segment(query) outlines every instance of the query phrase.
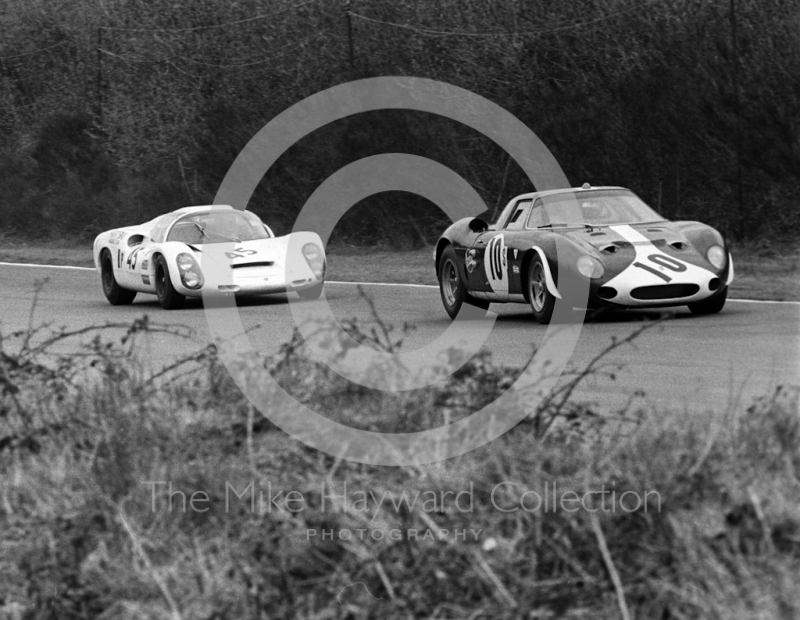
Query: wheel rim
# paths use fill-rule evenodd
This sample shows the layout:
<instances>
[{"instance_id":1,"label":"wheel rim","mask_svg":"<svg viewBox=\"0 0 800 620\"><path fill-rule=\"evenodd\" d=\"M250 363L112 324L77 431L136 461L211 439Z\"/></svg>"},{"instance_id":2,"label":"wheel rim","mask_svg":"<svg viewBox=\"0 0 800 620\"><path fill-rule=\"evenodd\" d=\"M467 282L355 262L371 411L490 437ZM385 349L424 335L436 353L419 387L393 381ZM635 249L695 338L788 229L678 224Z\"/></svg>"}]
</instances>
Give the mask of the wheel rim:
<instances>
[{"instance_id":1,"label":"wheel rim","mask_svg":"<svg viewBox=\"0 0 800 620\"><path fill-rule=\"evenodd\" d=\"M458 285L458 274L454 264L451 260L447 259L444 264L442 270L441 285L444 298L446 304L451 307L456 305Z\"/></svg>"},{"instance_id":2,"label":"wheel rim","mask_svg":"<svg viewBox=\"0 0 800 620\"><path fill-rule=\"evenodd\" d=\"M544 271L540 263L535 263L532 268L530 282L530 298L532 307L535 311L540 312L544 309L546 298L546 283L544 275Z\"/></svg>"}]
</instances>

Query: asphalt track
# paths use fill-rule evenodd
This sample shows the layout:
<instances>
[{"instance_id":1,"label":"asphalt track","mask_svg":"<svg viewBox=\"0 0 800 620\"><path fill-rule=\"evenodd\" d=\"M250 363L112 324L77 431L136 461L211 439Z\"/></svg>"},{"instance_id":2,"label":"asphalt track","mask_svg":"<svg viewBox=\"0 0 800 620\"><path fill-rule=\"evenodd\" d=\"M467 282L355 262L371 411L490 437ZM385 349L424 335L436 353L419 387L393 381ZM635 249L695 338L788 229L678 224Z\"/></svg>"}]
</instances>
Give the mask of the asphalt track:
<instances>
[{"instance_id":1,"label":"asphalt track","mask_svg":"<svg viewBox=\"0 0 800 620\"><path fill-rule=\"evenodd\" d=\"M612 411L625 406L636 391L644 393L635 402L658 408L697 411L750 404L754 399L771 393L777 385L800 385L800 302L767 302L730 300L719 316L695 317L685 307L655 311L610 312L587 320L571 362L578 368L610 344L613 338L621 339L642 325L643 319L664 318L659 324L639 336L634 342L614 351L606 361L624 366L614 381L599 377L586 383L577 393L579 400L595 404L600 411ZM208 344L208 329L201 301L189 301L182 311L162 311L154 296L140 295L130 307L112 307L104 299L96 272L81 268L12 265L0 263L0 328L5 335L29 325L37 281L47 280L38 294L32 323L48 323L73 329L110 322L130 321L145 314L158 323L190 327L194 332L189 340L157 334L149 335L142 352L155 369ZM373 299L380 317L398 330L406 322L415 328L404 336L404 348L417 348L434 340L449 325L436 287L372 284L363 285L363 290ZM497 363L520 368L528 363L534 346L542 340L547 329L534 321L526 306L515 304L492 304L491 309L500 315L485 347ZM285 294L240 300L240 314L255 350L272 355L288 340L294 327ZM326 283L326 297L339 320L356 317L362 325L371 325L370 310L353 283Z\"/></svg>"}]
</instances>

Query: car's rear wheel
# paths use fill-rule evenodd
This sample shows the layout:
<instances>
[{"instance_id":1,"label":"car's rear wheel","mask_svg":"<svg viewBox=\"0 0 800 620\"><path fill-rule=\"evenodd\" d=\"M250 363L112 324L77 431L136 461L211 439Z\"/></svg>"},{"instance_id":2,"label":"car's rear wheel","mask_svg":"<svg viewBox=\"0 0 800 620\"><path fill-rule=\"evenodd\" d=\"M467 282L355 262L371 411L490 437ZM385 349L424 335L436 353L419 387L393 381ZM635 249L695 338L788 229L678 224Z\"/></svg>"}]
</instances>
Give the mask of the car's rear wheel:
<instances>
[{"instance_id":1,"label":"car's rear wheel","mask_svg":"<svg viewBox=\"0 0 800 620\"><path fill-rule=\"evenodd\" d=\"M538 253L533 256L530 266L527 271L528 277L528 295L532 312L537 322L544 324L548 324L551 320L556 300L547 287L545 269L541 258Z\"/></svg>"},{"instance_id":2,"label":"car's rear wheel","mask_svg":"<svg viewBox=\"0 0 800 620\"><path fill-rule=\"evenodd\" d=\"M104 294L109 302L113 305L126 305L131 304L136 296L137 292L123 288L118 284L114 275L112 258L109 250L104 250L101 255L101 279Z\"/></svg>"},{"instance_id":3,"label":"car's rear wheel","mask_svg":"<svg viewBox=\"0 0 800 620\"><path fill-rule=\"evenodd\" d=\"M474 298L469 294L458 269L455 250L449 245L442 254L439 265L439 281L441 298L446 311L451 319L455 319L464 303L477 307L484 310L488 308L490 302Z\"/></svg>"},{"instance_id":4,"label":"car's rear wheel","mask_svg":"<svg viewBox=\"0 0 800 620\"><path fill-rule=\"evenodd\" d=\"M179 293L174 287L171 280L166 259L160 255L155 259L155 276L156 294L161 307L168 310L179 309L184 306L185 296Z\"/></svg>"},{"instance_id":5,"label":"car's rear wheel","mask_svg":"<svg viewBox=\"0 0 800 620\"><path fill-rule=\"evenodd\" d=\"M302 289L297 290L299 297L304 300L310 300L319 298L321 294L323 287L323 282L319 282L319 283L313 286Z\"/></svg>"},{"instance_id":6,"label":"car's rear wheel","mask_svg":"<svg viewBox=\"0 0 800 620\"><path fill-rule=\"evenodd\" d=\"M715 314L720 312L723 308L726 302L727 297L728 287L726 286L721 293L713 297L696 303L688 304L689 309L693 314L702 315Z\"/></svg>"}]
</instances>

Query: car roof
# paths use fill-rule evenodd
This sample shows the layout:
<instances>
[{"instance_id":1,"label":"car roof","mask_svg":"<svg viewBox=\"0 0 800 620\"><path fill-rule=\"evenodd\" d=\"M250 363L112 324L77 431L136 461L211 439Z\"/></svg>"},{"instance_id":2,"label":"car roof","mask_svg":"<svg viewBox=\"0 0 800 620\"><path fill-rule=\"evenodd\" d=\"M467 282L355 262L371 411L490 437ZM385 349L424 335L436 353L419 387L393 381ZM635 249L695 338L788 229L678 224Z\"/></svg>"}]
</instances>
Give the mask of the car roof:
<instances>
[{"instance_id":1,"label":"car roof","mask_svg":"<svg viewBox=\"0 0 800 620\"><path fill-rule=\"evenodd\" d=\"M178 214L187 214L196 212L207 211L214 209L223 209L230 210L234 208L229 205L221 205L209 205L191 206L180 208L171 213Z\"/></svg>"},{"instance_id":2,"label":"car roof","mask_svg":"<svg viewBox=\"0 0 800 620\"><path fill-rule=\"evenodd\" d=\"M573 193L579 193L594 190L617 190L632 191L627 188L619 186L591 186L589 187L579 187L555 189L551 190L546 190L528 193L515 196L513 200L532 198L534 199L540 197L560 194Z\"/></svg>"}]
</instances>

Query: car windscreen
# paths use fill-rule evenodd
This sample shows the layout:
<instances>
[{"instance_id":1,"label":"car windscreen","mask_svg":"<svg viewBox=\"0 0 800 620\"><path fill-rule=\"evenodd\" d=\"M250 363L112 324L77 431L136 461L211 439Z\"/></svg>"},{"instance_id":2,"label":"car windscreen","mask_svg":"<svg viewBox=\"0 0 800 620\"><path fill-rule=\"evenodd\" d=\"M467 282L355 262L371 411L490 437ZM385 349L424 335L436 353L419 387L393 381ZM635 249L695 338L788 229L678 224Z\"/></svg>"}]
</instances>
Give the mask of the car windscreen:
<instances>
[{"instance_id":1,"label":"car windscreen","mask_svg":"<svg viewBox=\"0 0 800 620\"><path fill-rule=\"evenodd\" d=\"M235 211L215 211L209 212L194 213L183 217L175 223L168 234L167 241L177 241L197 245L226 242L230 241L239 242L266 239L270 236L258 217L249 212Z\"/></svg>"},{"instance_id":2,"label":"car windscreen","mask_svg":"<svg viewBox=\"0 0 800 620\"><path fill-rule=\"evenodd\" d=\"M564 226L588 224L598 226L664 221L664 218L652 209L633 193L626 190L582 190L572 193L556 194L543 197L542 200L548 216L549 226ZM528 228L537 227L530 219ZM576 206L580 211L580 217L575 213Z\"/></svg>"}]
</instances>

